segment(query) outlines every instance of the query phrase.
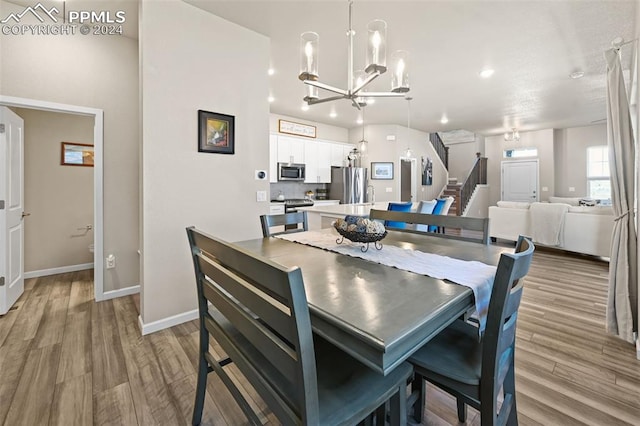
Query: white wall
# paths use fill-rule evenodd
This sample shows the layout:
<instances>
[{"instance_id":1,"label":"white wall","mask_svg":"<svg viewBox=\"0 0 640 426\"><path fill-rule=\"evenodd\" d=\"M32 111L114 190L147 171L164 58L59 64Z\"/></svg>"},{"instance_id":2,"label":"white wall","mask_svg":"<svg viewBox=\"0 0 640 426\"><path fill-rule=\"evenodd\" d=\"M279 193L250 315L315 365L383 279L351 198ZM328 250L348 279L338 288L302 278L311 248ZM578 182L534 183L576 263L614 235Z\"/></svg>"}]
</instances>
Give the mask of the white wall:
<instances>
[{"instance_id":1,"label":"white wall","mask_svg":"<svg viewBox=\"0 0 640 426\"><path fill-rule=\"evenodd\" d=\"M316 138L326 140L341 142L348 142L349 134L349 130L345 128L311 121L299 118L271 113L269 116L269 128L271 133L278 133L279 126L277 122L281 119L298 123L311 125L316 127ZM268 142L268 136L267 138L267 144Z\"/></svg>"},{"instance_id":2,"label":"white wall","mask_svg":"<svg viewBox=\"0 0 640 426\"><path fill-rule=\"evenodd\" d=\"M62 36L0 35L1 54L0 73L0 94L5 95L96 108L104 110L104 253L117 255L117 265L115 269L104 271L104 292L138 284L139 277L138 238L138 153L139 131L138 100L138 49L136 41L122 36L77 36ZM21 12L25 7L5 2L0 2L3 17L12 12Z\"/></svg>"},{"instance_id":3,"label":"white wall","mask_svg":"<svg viewBox=\"0 0 640 426\"><path fill-rule=\"evenodd\" d=\"M554 195L555 180L554 161L554 133L553 129L547 129L543 130L526 132L520 132L521 140L518 142L506 142L503 135L489 136L485 138L485 156L488 158L487 163L487 183L490 187L489 198L489 205L495 205L501 198L501 161L513 161L512 159L503 159L503 150L516 147L522 148L531 147L538 148L540 201L547 201L548 197ZM547 191L543 191L546 186Z\"/></svg>"},{"instance_id":4,"label":"white wall","mask_svg":"<svg viewBox=\"0 0 640 426\"><path fill-rule=\"evenodd\" d=\"M78 228L89 224L93 225L93 167L65 166L61 165L61 141L92 144L94 121L92 117L17 108L12 109L24 119L25 193L24 209L31 215L25 218L24 251L24 271L28 272L89 263L93 263L93 255L88 248L93 242L93 231L79 231Z\"/></svg>"},{"instance_id":5,"label":"white wall","mask_svg":"<svg viewBox=\"0 0 640 426\"><path fill-rule=\"evenodd\" d=\"M363 160L362 165L368 168L370 177L371 162L394 162L394 180L368 180L375 187L376 201L396 201L400 199L399 186L400 160L409 144L413 154L417 159L416 178L418 183L417 190L417 201L434 199L439 196L443 188L447 183L447 172L428 139L428 134L419 130L409 129L405 127L396 125L367 125L365 129L365 138L368 142L368 156ZM421 186L421 157L430 157L433 163L433 184L428 186ZM358 127L349 130L349 141L354 144L362 138L362 128ZM385 138L389 135L397 136L395 141L389 141ZM391 192L387 192L387 188L391 188Z\"/></svg>"},{"instance_id":6,"label":"white wall","mask_svg":"<svg viewBox=\"0 0 640 426\"><path fill-rule=\"evenodd\" d=\"M449 148L449 165L448 169L450 178L457 178L459 183L463 183L467 177L477 158L476 153L479 152L477 144L474 140L469 142L459 143L453 143L446 146Z\"/></svg>"},{"instance_id":7,"label":"white wall","mask_svg":"<svg viewBox=\"0 0 640 426\"><path fill-rule=\"evenodd\" d=\"M483 218L488 217L489 197L490 193L490 189L489 185L477 185L476 188L463 213L462 216Z\"/></svg>"},{"instance_id":8,"label":"white wall","mask_svg":"<svg viewBox=\"0 0 640 426\"><path fill-rule=\"evenodd\" d=\"M145 325L196 309L197 303L193 266L188 247L185 227L192 225L223 239L232 241L261 237L259 215L268 213L268 202L256 203L256 190L269 191L269 182L254 180L254 169L269 169L269 128L268 75L270 44L267 38L180 1L164 1L142 0L140 29L143 129L143 241L142 258L143 276L141 317ZM197 109L235 115L235 155L197 153Z\"/></svg>"},{"instance_id":9,"label":"white wall","mask_svg":"<svg viewBox=\"0 0 640 426\"><path fill-rule=\"evenodd\" d=\"M556 166L555 175L555 195L563 197L582 197L587 195L587 148L591 146L607 145L607 135L606 124L599 124L590 126L561 129L554 130L554 157ZM576 188L572 193L570 187Z\"/></svg>"}]
</instances>

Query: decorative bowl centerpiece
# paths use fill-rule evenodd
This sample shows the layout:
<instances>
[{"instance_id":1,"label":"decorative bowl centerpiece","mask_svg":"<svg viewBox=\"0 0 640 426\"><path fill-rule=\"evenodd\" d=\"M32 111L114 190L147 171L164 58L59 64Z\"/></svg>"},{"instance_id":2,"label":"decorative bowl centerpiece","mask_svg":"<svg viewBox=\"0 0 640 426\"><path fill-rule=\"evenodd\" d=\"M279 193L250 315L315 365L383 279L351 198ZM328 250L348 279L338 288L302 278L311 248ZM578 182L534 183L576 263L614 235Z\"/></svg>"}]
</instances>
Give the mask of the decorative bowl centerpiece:
<instances>
[{"instance_id":1,"label":"decorative bowl centerpiece","mask_svg":"<svg viewBox=\"0 0 640 426\"><path fill-rule=\"evenodd\" d=\"M382 245L380 242L387 234L383 224L379 222L358 216L346 216L345 219L337 219L333 224L334 227L341 236L335 243L342 244L345 238L353 242L366 243L360 248L364 253L369 249L369 243L374 243L374 247L378 250L382 250Z\"/></svg>"}]
</instances>

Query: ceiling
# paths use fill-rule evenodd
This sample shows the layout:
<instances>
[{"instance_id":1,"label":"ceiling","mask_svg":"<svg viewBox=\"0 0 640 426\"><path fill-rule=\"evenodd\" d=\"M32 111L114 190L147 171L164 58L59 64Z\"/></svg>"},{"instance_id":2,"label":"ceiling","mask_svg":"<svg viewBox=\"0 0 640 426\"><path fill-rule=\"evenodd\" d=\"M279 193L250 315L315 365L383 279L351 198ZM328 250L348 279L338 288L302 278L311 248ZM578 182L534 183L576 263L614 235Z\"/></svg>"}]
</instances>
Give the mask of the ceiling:
<instances>
[{"instance_id":1,"label":"ceiling","mask_svg":"<svg viewBox=\"0 0 640 426\"><path fill-rule=\"evenodd\" d=\"M462 129L485 135L499 134L515 126L521 131L589 125L605 118L606 66L603 53L618 35L630 41L634 34L636 1L580 1L568 0L546 1L406 1L400 0L386 1L356 0L353 5L354 53L355 69L362 69L365 55L365 35L367 22L377 18L386 20L388 25L388 54L399 49L410 51L411 127L429 132ZM301 110L305 86L297 77L299 70L299 35L305 31L315 31L320 35L319 58L320 82L346 89L348 1L242 1L183 0L216 15L271 38L271 66L275 72L270 78L270 91L275 100L271 105L271 112L349 128L355 127L359 113L346 99L312 106L305 112ZM365 123L406 125L408 116L407 101L400 99L379 99L366 108ZM387 91L390 86L390 72L377 79L368 90ZM622 48L623 68L629 69L632 44ZM490 79L481 79L478 74L484 68L492 68L496 72ZM584 71L584 78L572 79L568 76L575 71ZM439 123L443 113L450 121L446 124ZM334 119L328 116L333 110L337 115Z\"/></svg>"}]
</instances>

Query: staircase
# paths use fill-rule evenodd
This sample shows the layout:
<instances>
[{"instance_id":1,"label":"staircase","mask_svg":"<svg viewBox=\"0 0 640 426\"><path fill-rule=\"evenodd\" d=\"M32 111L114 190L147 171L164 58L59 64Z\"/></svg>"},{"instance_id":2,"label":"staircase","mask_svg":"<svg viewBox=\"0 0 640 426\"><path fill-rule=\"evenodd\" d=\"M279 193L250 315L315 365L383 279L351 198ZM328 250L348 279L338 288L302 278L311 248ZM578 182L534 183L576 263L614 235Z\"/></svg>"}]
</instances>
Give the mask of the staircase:
<instances>
[{"instance_id":1,"label":"staircase","mask_svg":"<svg viewBox=\"0 0 640 426\"><path fill-rule=\"evenodd\" d=\"M448 185L443 192L443 196L454 196L454 201L447 215L461 216L469 201L477 185L487 183L487 158L483 157L478 157L474 165L463 184L459 184L455 178L449 179Z\"/></svg>"},{"instance_id":2,"label":"staircase","mask_svg":"<svg viewBox=\"0 0 640 426\"><path fill-rule=\"evenodd\" d=\"M452 196L455 199L448 212L448 216L459 216L462 214L461 197L462 184L458 183L457 178L450 178L448 183L446 187L443 192L444 197Z\"/></svg>"}]
</instances>

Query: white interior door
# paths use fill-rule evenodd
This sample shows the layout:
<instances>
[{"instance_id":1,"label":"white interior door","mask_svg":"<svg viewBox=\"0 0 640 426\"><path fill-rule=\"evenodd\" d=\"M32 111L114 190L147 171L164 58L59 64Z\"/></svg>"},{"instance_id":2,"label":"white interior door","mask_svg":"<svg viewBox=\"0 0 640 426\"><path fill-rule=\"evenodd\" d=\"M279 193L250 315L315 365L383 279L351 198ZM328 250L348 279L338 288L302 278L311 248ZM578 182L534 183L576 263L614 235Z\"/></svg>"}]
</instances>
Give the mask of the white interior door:
<instances>
[{"instance_id":1,"label":"white interior door","mask_svg":"<svg viewBox=\"0 0 640 426\"><path fill-rule=\"evenodd\" d=\"M532 202L539 201L538 180L538 160L527 160L525 161L506 161L502 162L502 200L507 201L513 201Z\"/></svg>"},{"instance_id":2,"label":"white interior door","mask_svg":"<svg viewBox=\"0 0 640 426\"><path fill-rule=\"evenodd\" d=\"M24 229L23 225L24 175L24 146L23 129L24 123L22 119L6 107L0 107L0 314L4 316L24 291L24 264L23 257Z\"/></svg>"}]
</instances>

